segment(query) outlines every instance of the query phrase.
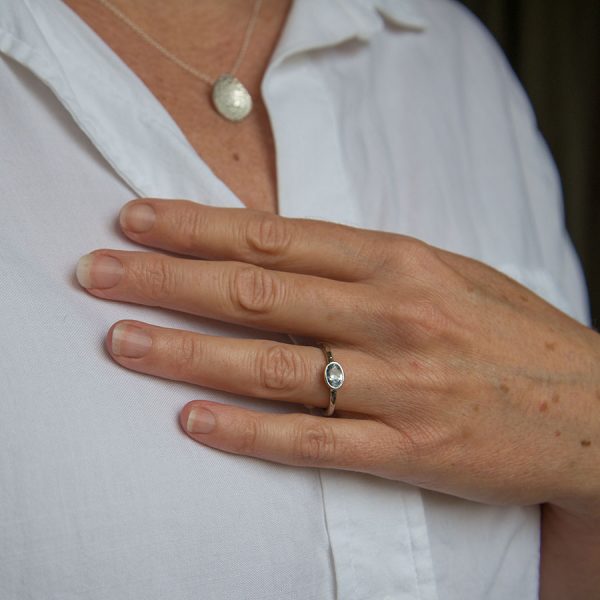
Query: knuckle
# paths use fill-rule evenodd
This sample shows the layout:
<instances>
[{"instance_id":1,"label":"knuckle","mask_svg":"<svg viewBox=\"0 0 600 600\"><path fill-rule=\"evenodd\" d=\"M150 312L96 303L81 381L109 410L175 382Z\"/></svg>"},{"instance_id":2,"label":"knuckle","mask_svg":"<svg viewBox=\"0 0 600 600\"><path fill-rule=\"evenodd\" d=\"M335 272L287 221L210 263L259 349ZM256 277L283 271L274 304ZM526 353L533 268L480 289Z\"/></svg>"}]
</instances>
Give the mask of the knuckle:
<instances>
[{"instance_id":1,"label":"knuckle","mask_svg":"<svg viewBox=\"0 0 600 600\"><path fill-rule=\"evenodd\" d=\"M174 354L174 362L177 372L187 371L199 362L198 355L198 347L194 339L191 335L184 335L179 336Z\"/></svg>"},{"instance_id":2,"label":"knuckle","mask_svg":"<svg viewBox=\"0 0 600 600\"><path fill-rule=\"evenodd\" d=\"M387 317L386 321L391 325L390 332L395 333L407 343L419 346L452 336L455 329L452 319L435 298L420 297L395 308Z\"/></svg>"},{"instance_id":3,"label":"knuckle","mask_svg":"<svg viewBox=\"0 0 600 600\"><path fill-rule=\"evenodd\" d=\"M419 239L407 237L403 240L404 246L404 252L408 254L412 258L417 261L428 261L434 254L433 247Z\"/></svg>"},{"instance_id":4,"label":"knuckle","mask_svg":"<svg viewBox=\"0 0 600 600\"><path fill-rule=\"evenodd\" d=\"M404 260L410 262L410 268L406 270L408 274L402 285L402 295L398 297L398 286L395 281L384 287L381 295L373 301L370 318L378 323L374 328L377 332L386 331L388 336L397 337L405 342L419 345L430 341L455 340L460 337L460 317L456 312L453 293L456 283L454 274L432 248L420 242L407 241L401 243L415 244L409 252L405 253Z\"/></svg>"},{"instance_id":5,"label":"knuckle","mask_svg":"<svg viewBox=\"0 0 600 600\"><path fill-rule=\"evenodd\" d=\"M177 286L177 276L175 270L170 268L166 261L162 260L157 260L140 271L140 278L142 287L146 296L152 300L160 301L170 297L175 293Z\"/></svg>"},{"instance_id":6,"label":"knuckle","mask_svg":"<svg viewBox=\"0 0 600 600\"><path fill-rule=\"evenodd\" d=\"M275 256L283 253L290 244L292 236L292 227L289 221L275 215L265 214L259 213L248 220L245 232L246 240L246 245L250 254L257 254Z\"/></svg>"},{"instance_id":7,"label":"knuckle","mask_svg":"<svg viewBox=\"0 0 600 600\"><path fill-rule=\"evenodd\" d=\"M413 308L413 317L414 329L420 333L422 337L428 340L438 342L442 341L455 345L464 340L464 326L449 305L440 297L437 296L425 298L421 301L416 303Z\"/></svg>"},{"instance_id":8,"label":"knuckle","mask_svg":"<svg viewBox=\"0 0 600 600\"><path fill-rule=\"evenodd\" d=\"M436 302L429 298L422 298L411 303L409 310L408 319L414 328L418 329L424 333L429 335L434 336L439 329L442 329L443 321L442 314Z\"/></svg>"},{"instance_id":9,"label":"knuckle","mask_svg":"<svg viewBox=\"0 0 600 600\"><path fill-rule=\"evenodd\" d=\"M311 425L300 428L296 437L296 444L295 453L297 457L302 464L332 464L335 456L335 437L330 426L326 425L319 425L311 424Z\"/></svg>"},{"instance_id":10,"label":"knuckle","mask_svg":"<svg viewBox=\"0 0 600 600\"><path fill-rule=\"evenodd\" d=\"M432 262L436 256L434 248L426 243L418 239L404 236L396 236L395 241L396 250L395 254L402 268L410 273L414 273L420 279L432 269Z\"/></svg>"},{"instance_id":11,"label":"knuckle","mask_svg":"<svg viewBox=\"0 0 600 600\"><path fill-rule=\"evenodd\" d=\"M410 432L406 430L400 433L398 444L396 448L399 455L403 457L405 467L421 478L439 468L441 456L447 464L451 464L461 455L468 438L471 434L468 428L463 428L459 431L446 425L437 425L433 423L411 424Z\"/></svg>"},{"instance_id":12,"label":"knuckle","mask_svg":"<svg viewBox=\"0 0 600 600\"><path fill-rule=\"evenodd\" d=\"M253 418L249 418L239 424L237 434L235 437L235 443L234 452L239 454L250 455L254 454L257 450L260 436L260 426L259 421Z\"/></svg>"},{"instance_id":13,"label":"knuckle","mask_svg":"<svg viewBox=\"0 0 600 600\"><path fill-rule=\"evenodd\" d=\"M279 303L282 291L282 287L276 276L271 272L265 269L258 267L246 267L240 269L235 272L232 278L232 289L231 294L234 305L246 313L265 314L273 310L275 306Z\"/></svg>"},{"instance_id":14,"label":"knuckle","mask_svg":"<svg viewBox=\"0 0 600 600\"><path fill-rule=\"evenodd\" d=\"M206 213L197 206L193 205L186 205L180 210L176 212L175 221L175 228L178 238L178 244L187 252L195 254L204 254L203 244L200 242L205 239L205 233L208 226L208 219Z\"/></svg>"},{"instance_id":15,"label":"knuckle","mask_svg":"<svg viewBox=\"0 0 600 600\"><path fill-rule=\"evenodd\" d=\"M306 373L306 368L303 360L297 353L290 349L280 346L274 346L259 355L258 373L260 373L260 385L264 388L271 391L284 392L290 394L298 391L303 382L307 380Z\"/></svg>"}]
</instances>

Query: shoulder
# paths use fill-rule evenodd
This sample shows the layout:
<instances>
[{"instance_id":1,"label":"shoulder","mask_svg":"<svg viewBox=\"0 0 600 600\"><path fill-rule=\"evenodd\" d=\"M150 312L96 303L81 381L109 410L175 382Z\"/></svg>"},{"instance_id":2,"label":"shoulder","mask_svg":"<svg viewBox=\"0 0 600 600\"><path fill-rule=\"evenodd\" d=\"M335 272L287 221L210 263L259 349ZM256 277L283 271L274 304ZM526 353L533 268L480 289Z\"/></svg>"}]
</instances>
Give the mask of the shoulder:
<instances>
[{"instance_id":1,"label":"shoulder","mask_svg":"<svg viewBox=\"0 0 600 600\"><path fill-rule=\"evenodd\" d=\"M419 0L419 9L423 13L427 25L426 30L446 43L453 44L460 42L476 46L479 50L484 50L487 55L498 58L502 57L502 52L499 48L493 36L480 20L463 4L457 0Z\"/></svg>"},{"instance_id":2,"label":"shoulder","mask_svg":"<svg viewBox=\"0 0 600 600\"><path fill-rule=\"evenodd\" d=\"M470 98L508 112L518 114L531 124L535 124L535 117L529 100L519 80L502 49L492 34L478 18L458 0L412 0L418 7L426 26L423 32L419 35L421 50L428 60L426 64L429 77L439 78L450 91L458 94L466 100Z\"/></svg>"},{"instance_id":3,"label":"shoulder","mask_svg":"<svg viewBox=\"0 0 600 600\"><path fill-rule=\"evenodd\" d=\"M410 36L401 36L407 31L403 28L388 27L387 31L390 35L386 36L389 42L392 37L412 37L412 43L420 48L423 53L434 59L430 66L462 68L462 70L469 69L469 73L482 72L503 76L512 75L512 70L502 50L489 30L470 10L457 0L402 0L413 6L423 24L423 30Z\"/></svg>"}]
</instances>

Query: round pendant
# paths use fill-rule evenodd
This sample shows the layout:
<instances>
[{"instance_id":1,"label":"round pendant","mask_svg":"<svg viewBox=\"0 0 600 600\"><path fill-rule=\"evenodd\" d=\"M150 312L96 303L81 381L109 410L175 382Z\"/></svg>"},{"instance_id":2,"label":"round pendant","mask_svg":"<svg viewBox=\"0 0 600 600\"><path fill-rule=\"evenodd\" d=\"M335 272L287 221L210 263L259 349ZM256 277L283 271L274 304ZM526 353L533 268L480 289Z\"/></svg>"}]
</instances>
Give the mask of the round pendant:
<instances>
[{"instance_id":1,"label":"round pendant","mask_svg":"<svg viewBox=\"0 0 600 600\"><path fill-rule=\"evenodd\" d=\"M246 117L251 111L252 107L252 99L249 93L243 84L235 77L228 74L224 74L217 79L214 84L212 90L212 97L213 103L216 109L225 119L235 122L240 121Z\"/></svg>"}]
</instances>

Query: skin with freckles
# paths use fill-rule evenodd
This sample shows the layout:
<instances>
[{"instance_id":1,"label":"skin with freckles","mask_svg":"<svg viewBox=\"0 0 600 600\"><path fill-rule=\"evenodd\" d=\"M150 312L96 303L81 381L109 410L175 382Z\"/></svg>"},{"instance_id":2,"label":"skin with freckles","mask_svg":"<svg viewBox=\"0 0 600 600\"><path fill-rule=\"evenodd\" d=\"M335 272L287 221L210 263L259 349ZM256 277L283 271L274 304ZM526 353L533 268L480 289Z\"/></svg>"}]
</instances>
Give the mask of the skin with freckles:
<instances>
[{"instance_id":1,"label":"skin with freckles","mask_svg":"<svg viewBox=\"0 0 600 600\"><path fill-rule=\"evenodd\" d=\"M181 424L195 440L220 449L290 464L357 470L486 503L501 504L550 503L579 515L600 515L600 413L596 407L600 357L600 337L500 273L476 261L437 249L411 238L314 221L287 219L250 210L212 208L189 202L145 199L128 204L119 216L123 232L135 242L177 254L99 250L81 259L76 275L90 293L100 298L157 306L265 330L284 332L327 342L348 376L338 395L336 419L304 414L272 415L201 401L191 403L182 410ZM245 395L323 408L329 403L320 348L257 340L237 340L161 328L138 322L120 322L111 328L106 343L115 361L132 370Z\"/></svg>"},{"instance_id":2,"label":"skin with freckles","mask_svg":"<svg viewBox=\"0 0 600 600\"><path fill-rule=\"evenodd\" d=\"M106 341L109 354L123 367L152 375L245 395L299 404L298 414L264 414L199 399L184 406L180 416L181 428L195 441L225 451L293 465L359 471L482 502L494 504L542 504L540 596L543 600L586 599L600 587L600 385L600 336L553 307L511 279L478 262L399 235L355 229L325 222L283 218L254 210L214 208L187 201L144 199L126 204L118 219L126 237L157 252L95 251L81 258L76 273L81 285L98 298L157 306L265 330L289 333L326 342L348 375L340 390L334 419L306 413L303 406L325 408L329 393L323 381L324 357L318 347L216 337L121 320L110 328Z\"/></svg>"}]
</instances>

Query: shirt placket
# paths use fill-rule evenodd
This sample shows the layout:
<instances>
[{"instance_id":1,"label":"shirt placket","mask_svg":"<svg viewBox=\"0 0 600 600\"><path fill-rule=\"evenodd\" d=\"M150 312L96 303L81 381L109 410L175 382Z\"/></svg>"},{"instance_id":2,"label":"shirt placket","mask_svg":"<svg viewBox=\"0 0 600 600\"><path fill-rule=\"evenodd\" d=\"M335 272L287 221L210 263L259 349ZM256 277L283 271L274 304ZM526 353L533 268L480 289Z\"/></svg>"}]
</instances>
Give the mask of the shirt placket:
<instances>
[{"instance_id":1,"label":"shirt placket","mask_svg":"<svg viewBox=\"0 0 600 600\"><path fill-rule=\"evenodd\" d=\"M302 11L310 7L310 0L295 5L296 19L286 32L263 81L262 93L270 116L277 152L278 189L280 213L285 216L323 219L360 226L365 203L353 192L345 165L337 127L336 109L329 100L329 93L310 56L311 50L329 48L358 35L367 36L378 28L377 22L367 21L357 30L357 20L345 19L343 10L333 21L338 26L322 31L320 36L300 26L311 22L312 14L303 19ZM334 563L338 600L438 600L421 491L412 486L367 475L331 470L320 470L324 514Z\"/></svg>"},{"instance_id":2,"label":"shirt placket","mask_svg":"<svg viewBox=\"0 0 600 600\"><path fill-rule=\"evenodd\" d=\"M303 10L315 10L315 4L298 2L288 24L288 36L265 77L263 92L272 121L277 153L279 200L282 214L288 216L306 216L360 225L362 205L354 196L341 158L333 107L329 106L310 59L297 60L311 49L332 46L356 34L356 22L338 15L337 28L324 30L318 42L314 37L314 13L309 18ZM361 474L330 470L320 470L324 514L332 551L339 600L437 600L423 504L419 490L410 486ZM202 162L169 116L138 80L122 66L115 67L114 74L131 93L147 102L138 110L132 111L127 95L111 98L111 108L118 112L112 125L96 119L103 112L93 107L103 99L102 80L66 80L58 62L45 61L42 52L7 34L2 39L2 50L27 66L49 85L77 122L115 170L139 196L179 197L222 206L242 206L241 202ZM144 149L153 147L158 141L164 143L164 160L157 166L154 153L144 157ZM62 51L61 47L54 45L50 54ZM366 23L362 34L376 23ZM300 43L310 30L312 38ZM125 122L128 130L118 129Z\"/></svg>"}]
</instances>

